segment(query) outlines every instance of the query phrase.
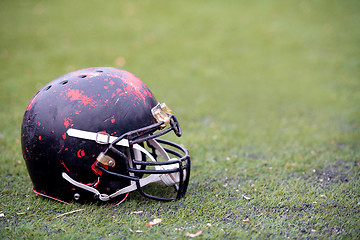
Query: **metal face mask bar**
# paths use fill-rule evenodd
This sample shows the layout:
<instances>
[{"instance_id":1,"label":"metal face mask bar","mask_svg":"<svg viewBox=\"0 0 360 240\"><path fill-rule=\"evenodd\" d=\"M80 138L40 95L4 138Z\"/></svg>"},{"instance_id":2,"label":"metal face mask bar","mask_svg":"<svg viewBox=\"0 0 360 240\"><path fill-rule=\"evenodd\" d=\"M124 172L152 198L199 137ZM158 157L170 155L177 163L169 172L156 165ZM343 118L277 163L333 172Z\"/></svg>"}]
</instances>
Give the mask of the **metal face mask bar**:
<instances>
[{"instance_id":1,"label":"metal face mask bar","mask_svg":"<svg viewBox=\"0 0 360 240\"><path fill-rule=\"evenodd\" d=\"M87 185L83 184L72 179L65 173L62 174L63 178L74 185L94 193L100 200L105 201L125 193L132 191L137 190L143 195L150 198L158 200L172 200L181 198L185 195L190 175L190 157L187 150L179 145L168 141L155 138L173 130L177 136L181 136L181 129L175 117L170 109L164 104L159 104L152 109L152 114L158 123L133 131L126 133L119 137L115 137L103 132L94 133L75 129L68 129L67 134L70 136L89 140L93 140L100 144L110 144L106 150L97 157L97 162L95 166L105 173L113 176L132 180L131 184L125 188L121 189L110 195L102 194L96 189ZM143 190L144 186L161 181L165 186L173 186L177 193L175 197L160 197L149 194ZM108 150L112 152L124 159L126 164L129 175L124 175L108 170L102 166L115 167L116 160L107 155ZM122 146L130 149L130 157L119 150L114 146ZM152 151L152 154L138 143L147 142ZM160 154L164 161L158 161L156 151ZM136 159L143 155L148 161L141 159ZM139 175L149 174L148 176L140 178ZM167 125L170 127L163 130ZM168 146L166 149L162 145ZM174 157L170 158L169 154ZM153 133L158 130L160 132Z\"/></svg>"},{"instance_id":2,"label":"metal face mask bar","mask_svg":"<svg viewBox=\"0 0 360 240\"><path fill-rule=\"evenodd\" d=\"M117 177L131 179L131 185L109 196L114 197L119 195L136 189L143 195L150 198L158 200L163 200L165 201L179 199L185 195L189 179L190 171L190 158L187 150L184 148L174 143L160 139L150 139L146 142L153 148L157 150L165 161L157 161L157 156L148 152L144 149L141 153L145 153L146 157L150 159L150 161L144 161L138 160L134 157L125 158L129 164L128 168L129 176L127 176L116 173L104 168L99 162L95 165L104 173ZM173 187L176 192L176 196L169 197L157 196L156 194L148 193L148 190L144 190L145 185L152 185L157 182L161 182L163 186ZM130 151L135 155L139 150L138 145L133 144L133 148L129 147ZM140 173L145 175L142 178L138 177ZM117 152L116 148L111 148L112 151ZM169 154L176 157L170 159ZM163 148L162 145L168 146L169 148ZM171 147L177 150L169 149Z\"/></svg>"}]
</instances>

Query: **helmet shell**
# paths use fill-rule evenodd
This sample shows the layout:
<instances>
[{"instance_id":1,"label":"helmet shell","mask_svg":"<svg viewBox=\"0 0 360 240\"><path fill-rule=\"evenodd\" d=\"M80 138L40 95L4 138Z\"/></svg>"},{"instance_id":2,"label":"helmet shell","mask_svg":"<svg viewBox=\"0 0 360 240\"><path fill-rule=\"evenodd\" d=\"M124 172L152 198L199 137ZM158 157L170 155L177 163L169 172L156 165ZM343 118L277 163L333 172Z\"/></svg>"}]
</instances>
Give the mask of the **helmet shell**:
<instances>
[{"instance_id":1,"label":"helmet shell","mask_svg":"<svg viewBox=\"0 0 360 240\"><path fill-rule=\"evenodd\" d=\"M75 180L92 186L101 192L110 193L129 184L129 180L116 178L112 179L111 176L103 176L100 170L93 167L97 156L107 147L92 141L67 136L66 131L70 128L94 132L105 132L113 136L119 136L130 131L148 126L156 122L150 110L157 105L157 101L147 86L136 76L124 70L108 67L98 67L79 70L69 73L50 82L37 92L28 105L23 118L21 132L22 151L30 177L33 183L35 192L65 201L69 201L74 198L74 194L81 195L80 200L93 200L93 195L71 185L61 177L61 173L65 172ZM114 171L127 176L125 163L116 164Z\"/></svg>"}]
</instances>

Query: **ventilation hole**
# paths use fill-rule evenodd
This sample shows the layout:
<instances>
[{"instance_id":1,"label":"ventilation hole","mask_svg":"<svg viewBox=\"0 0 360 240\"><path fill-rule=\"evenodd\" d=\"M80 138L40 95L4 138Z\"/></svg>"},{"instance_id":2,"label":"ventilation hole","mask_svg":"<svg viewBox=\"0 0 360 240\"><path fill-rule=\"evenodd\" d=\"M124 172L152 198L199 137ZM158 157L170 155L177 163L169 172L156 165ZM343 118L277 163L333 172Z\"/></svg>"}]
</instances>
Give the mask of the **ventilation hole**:
<instances>
[{"instance_id":1,"label":"ventilation hole","mask_svg":"<svg viewBox=\"0 0 360 240\"><path fill-rule=\"evenodd\" d=\"M101 70L96 70L96 72L104 72Z\"/></svg>"},{"instance_id":2,"label":"ventilation hole","mask_svg":"<svg viewBox=\"0 0 360 240\"><path fill-rule=\"evenodd\" d=\"M53 85L50 85L44 89L44 91L48 91L52 86Z\"/></svg>"},{"instance_id":3,"label":"ventilation hole","mask_svg":"<svg viewBox=\"0 0 360 240\"><path fill-rule=\"evenodd\" d=\"M64 85L68 83L68 81L66 80L60 83L60 84Z\"/></svg>"},{"instance_id":4,"label":"ventilation hole","mask_svg":"<svg viewBox=\"0 0 360 240\"><path fill-rule=\"evenodd\" d=\"M84 78L88 76L86 75L80 75L77 77L82 78Z\"/></svg>"}]
</instances>

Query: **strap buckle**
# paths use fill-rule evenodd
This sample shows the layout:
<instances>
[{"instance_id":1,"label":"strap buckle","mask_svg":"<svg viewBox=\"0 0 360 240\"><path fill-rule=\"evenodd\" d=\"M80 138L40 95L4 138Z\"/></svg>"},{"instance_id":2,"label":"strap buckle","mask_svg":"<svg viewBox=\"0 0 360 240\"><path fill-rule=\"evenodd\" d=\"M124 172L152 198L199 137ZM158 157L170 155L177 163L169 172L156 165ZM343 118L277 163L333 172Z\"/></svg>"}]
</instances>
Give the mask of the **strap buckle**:
<instances>
[{"instance_id":1,"label":"strap buckle","mask_svg":"<svg viewBox=\"0 0 360 240\"><path fill-rule=\"evenodd\" d=\"M99 144L109 144L110 142L110 135L108 133L104 132L97 132L96 134L95 141Z\"/></svg>"}]
</instances>

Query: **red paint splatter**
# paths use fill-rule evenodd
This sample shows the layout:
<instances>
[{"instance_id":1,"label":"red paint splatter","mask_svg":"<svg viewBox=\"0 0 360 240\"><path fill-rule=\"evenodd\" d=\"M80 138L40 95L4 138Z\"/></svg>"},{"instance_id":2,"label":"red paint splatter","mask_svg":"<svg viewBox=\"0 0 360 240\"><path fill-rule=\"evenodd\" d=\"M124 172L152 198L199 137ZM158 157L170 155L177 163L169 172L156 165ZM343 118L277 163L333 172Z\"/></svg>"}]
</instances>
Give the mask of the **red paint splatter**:
<instances>
[{"instance_id":1,"label":"red paint splatter","mask_svg":"<svg viewBox=\"0 0 360 240\"><path fill-rule=\"evenodd\" d=\"M91 166L92 171L96 173L97 175L101 176L102 175L102 171L96 167L95 168L95 164L98 162L96 160Z\"/></svg>"},{"instance_id":2,"label":"red paint splatter","mask_svg":"<svg viewBox=\"0 0 360 240\"><path fill-rule=\"evenodd\" d=\"M115 122L115 118L113 114L112 116L107 118L107 119L104 120L104 122L106 122L110 120L112 124L113 123Z\"/></svg>"},{"instance_id":3,"label":"red paint splatter","mask_svg":"<svg viewBox=\"0 0 360 240\"><path fill-rule=\"evenodd\" d=\"M111 80L109 83L112 87L115 83L115 82Z\"/></svg>"},{"instance_id":4,"label":"red paint splatter","mask_svg":"<svg viewBox=\"0 0 360 240\"><path fill-rule=\"evenodd\" d=\"M85 105L89 105L93 107L97 106L96 105L96 101L95 101L90 97L83 95L83 91L79 92L81 91L78 89L69 89L69 90L66 94L70 99L70 101L79 101L81 105L82 104Z\"/></svg>"},{"instance_id":5,"label":"red paint splatter","mask_svg":"<svg viewBox=\"0 0 360 240\"><path fill-rule=\"evenodd\" d=\"M40 140L43 138L40 136L37 138Z\"/></svg>"},{"instance_id":6,"label":"red paint splatter","mask_svg":"<svg viewBox=\"0 0 360 240\"><path fill-rule=\"evenodd\" d=\"M68 117L66 118L64 118L64 124L67 129L68 127L74 125L69 123L72 122L72 119Z\"/></svg>"},{"instance_id":7,"label":"red paint splatter","mask_svg":"<svg viewBox=\"0 0 360 240\"><path fill-rule=\"evenodd\" d=\"M74 113L79 115L81 112L81 110L77 111Z\"/></svg>"},{"instance_id":8,"label":"red paint splatter","mask_svg":"<svg viewBox=\"0 0 360 240\"><path fill-rule=\"evenodd\" d=\"M77 153L77 155L80 159L81 158L85 156L85 154L84 150L80 149L79 149Z\"/></svg>"},{"instance_id":9,"label":"red paint splatter","mask_svg":"<svg viewBox=\"0 0 360 240\"><path fill-rule=\"evenodd\" d=\"M65 141L66 137L66 133L65 132L62 136L62 137Z\"/></svg>"},{"instance_id":10,"label":"red paint splatter","mask_svg":"<svg viewBox=\"0 0 360 240\"><path fill-rule=\"evenodd\" d=\"M108 89L108 87L106 86L104 86L104 89Z\"/></svg>"},{"instance_id":11,"label":"red paint splatter","mask_svg":"<svg viewBox=\"0 0 360 240\"><path fill-rule=\"evenodd\" d=\"M117 88L116 91L118 95L122 90L123 89Z\"/></svg>"}]
</instances>

